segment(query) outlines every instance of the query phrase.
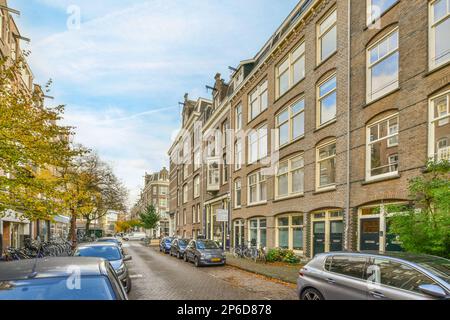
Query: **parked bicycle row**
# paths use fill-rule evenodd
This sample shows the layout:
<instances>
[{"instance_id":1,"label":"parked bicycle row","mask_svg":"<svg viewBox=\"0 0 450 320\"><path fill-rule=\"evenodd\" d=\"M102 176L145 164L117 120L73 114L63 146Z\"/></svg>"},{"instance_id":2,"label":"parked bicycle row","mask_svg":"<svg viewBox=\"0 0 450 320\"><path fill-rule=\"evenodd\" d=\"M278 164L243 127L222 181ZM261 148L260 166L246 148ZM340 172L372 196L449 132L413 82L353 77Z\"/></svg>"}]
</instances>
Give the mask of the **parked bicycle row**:
<instances>
[{"instance_id":1,"label":"parked bicycle row","mask_svg":"<svg viewBox=\"0 0 450 320\"><path fill-rule=\"evenodd\" d=\"M68 256L72 255L72 244L66 240L60 239L47 242L42 242L37 240L26 239L24 248L16 248L10 247L5 250L1 259L1 261L12 261L37 258L52 257Z\"/></svg>"}]
</instances>

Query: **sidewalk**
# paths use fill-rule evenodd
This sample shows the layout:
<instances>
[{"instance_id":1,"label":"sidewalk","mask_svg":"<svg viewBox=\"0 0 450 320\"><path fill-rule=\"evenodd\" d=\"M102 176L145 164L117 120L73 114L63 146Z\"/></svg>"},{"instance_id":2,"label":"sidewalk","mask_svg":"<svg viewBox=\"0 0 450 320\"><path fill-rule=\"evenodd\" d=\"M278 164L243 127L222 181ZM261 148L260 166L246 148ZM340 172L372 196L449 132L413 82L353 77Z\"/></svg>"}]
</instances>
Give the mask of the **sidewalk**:
<instances>
[{"instance_id":1,"label":"sidewalk","mask_svg":"<svg viewBox=\"0 0 450 320\"><path fill-rule=\"evenodd\" d=\"M293 265L293 266L282 264L260 263L256 263L250 260L239 258L234 258L232 254L227 253L227 265L258 274L271 278L272 278L295 284L297 283L298 273L302 265Z\"/></svg>"}]
</instances>

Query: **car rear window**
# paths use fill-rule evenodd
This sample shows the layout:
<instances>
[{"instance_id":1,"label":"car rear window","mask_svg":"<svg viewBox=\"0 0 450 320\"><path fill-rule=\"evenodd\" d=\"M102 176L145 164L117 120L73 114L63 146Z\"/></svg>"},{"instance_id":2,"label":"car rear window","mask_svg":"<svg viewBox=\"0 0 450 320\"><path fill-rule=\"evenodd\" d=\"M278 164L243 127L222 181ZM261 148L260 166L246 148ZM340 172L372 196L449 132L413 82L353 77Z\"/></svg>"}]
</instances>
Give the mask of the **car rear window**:
<instances>
[{"instance_id":1,"label":"car rear window","mask_svg":"<svg viewBox=\"0 0 450 320\"><path fill-rule=\"evenodd\" d=\"M4 281L0 282L0 300L114 300L114 294L110 286L109 280L103 276L82 276L79 278L68 278L64 277L58 278L34 279L15 281Z\"/></svg>"},{"instance_id":2,"label":"car rear window","mask_svg":"<svg viewBox=\"0 0 450 320\"><path fill-rule=\"evenodd\" d=\"M87 257L94 257L103 258L110 261L113 261L122 259L122 257L119 248L115 246L95 246L91 247L82 247L77 249L74 255L74 256Z\"/></svg>"},{"instance_id":3,"label":"car rear window","mask_svg":"<svg viewBox=\"0 0 450 320\"><path fill-rule=\"evenodd\" d=\"M355 278L362 279L365 271L367 259L364 257L340 256L334 256L331 261L327 260L326 267L329 271L339 274Z\"/></svg>"}]
</instances>

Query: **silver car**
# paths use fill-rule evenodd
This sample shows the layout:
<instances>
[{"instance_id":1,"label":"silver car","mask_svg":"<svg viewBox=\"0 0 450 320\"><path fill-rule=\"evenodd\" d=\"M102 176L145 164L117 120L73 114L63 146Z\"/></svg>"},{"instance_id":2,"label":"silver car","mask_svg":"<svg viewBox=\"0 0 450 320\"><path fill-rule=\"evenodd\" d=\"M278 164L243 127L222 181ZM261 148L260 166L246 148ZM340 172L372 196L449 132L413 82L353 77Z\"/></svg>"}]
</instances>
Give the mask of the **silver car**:
<instances>
[{"instance_id":1,"label":"silver car","mask_svg":"<svg viewBox=\"0 0 450 320\"><path fill-rule=\"evenodd\" d=\"M297 286L298 297L302 300L419 300L450 299L450 260L432 256L401 253L388 253L384 254L372 253L358 253L335 252L317 255L313 260L300 270Z\"/></svg>"}]
</instances>

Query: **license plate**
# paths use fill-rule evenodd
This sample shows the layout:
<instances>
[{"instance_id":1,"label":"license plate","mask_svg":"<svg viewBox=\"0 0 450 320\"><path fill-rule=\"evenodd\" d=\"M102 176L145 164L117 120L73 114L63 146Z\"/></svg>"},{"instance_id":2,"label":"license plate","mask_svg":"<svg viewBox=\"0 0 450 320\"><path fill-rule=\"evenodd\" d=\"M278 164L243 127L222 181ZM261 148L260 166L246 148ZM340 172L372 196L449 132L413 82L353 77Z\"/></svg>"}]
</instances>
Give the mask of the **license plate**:
<instances>
[{"instance_id":1,"label":"license plate","mask_svg":"<svg viewBox=\"0 0 450 320\"><path fill-rule=\"evenodd\" d=\"M219 258L212 258L211 261L214 262L219 262L222 260Z\"/></svg>"}]
</instances>

